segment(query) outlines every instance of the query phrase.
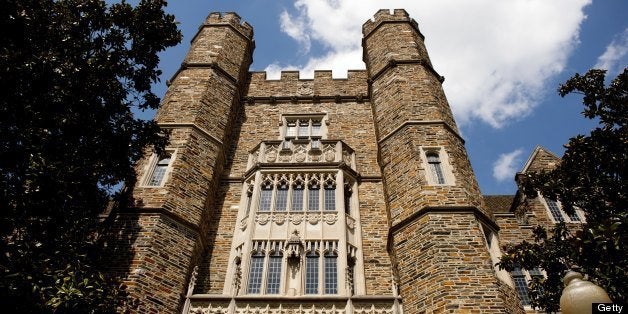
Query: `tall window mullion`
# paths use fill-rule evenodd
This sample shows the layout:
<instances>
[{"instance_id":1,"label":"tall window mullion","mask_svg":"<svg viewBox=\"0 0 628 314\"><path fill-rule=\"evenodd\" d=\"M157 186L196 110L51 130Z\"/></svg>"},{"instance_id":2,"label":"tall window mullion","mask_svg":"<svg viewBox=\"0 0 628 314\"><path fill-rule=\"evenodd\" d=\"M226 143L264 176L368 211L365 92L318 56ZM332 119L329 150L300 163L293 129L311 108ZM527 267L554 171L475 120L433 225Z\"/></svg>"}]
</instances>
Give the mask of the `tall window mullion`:
<instances>
[{"instance_id":1,"label":"tall window mullion","mask_svg":"<svg viewBox=\"0 0 628 314\"><path fill-rule=\"evenodd\" d=\"M305 292L307 294L318 294L319 269L319 255L315 252L309 252L306 256L306 261Z\"/></svg>"},{"instance_id":2,"label":"tall window mullion","mask_svg":"<svg viewBox=\"0 0 628 314\"><path fill-rule=\"evenodd\" d=\"M248 285L247 292L250 294L259 294L261 291L262 277L265 257L263 252L260 251L252 255L248 281Z\"/></svg>"},{"instance_id":3,"label":"tall window mullion","mask_svg":"<svg viewBox=\"0 0 628 314\"><path fill-rule=\"evenodd\" d=\"M262 186L260 193L259 210L262 211L270 211L271 209L272 200L273 186L269 184Z\"/></svg>"},{"instance_id":4,"label":"tall window mullion","mask_svg":"<svg viewBox=\"0 0 628 314\"><path fill-rule=\"evenodd\" d=\"M281 252L276 252L269 256L269 260L268 267L266 283L266 294L279 294L282 268L282 260L283 256Z\"/></svg>"},{"instance_id":5,"label":"tall window mullion","mask_svg":"<svg viewBox=\"0 0 628 314\"><path fill-rule=\"evenodd\" d=\"M303 190L304 186L300 184L296 185L293 185L292 190L292 200L291 198L292 204L291 209L294 211L302 211L303 209L303 200L304 192L303 194L304 188Z\"/></svg>"},{"instance_id":6,"label":"tall window mullion","mask_svg":"<svg viewBox=\"0 0 628 314\"><path fill-rule=\"evenodd\" d=\"M288 192L288 184L286 183L280 183L277 189L275 204L275 210L280 211L286 211Z\"/></svg>"},{"instance_id":7,"label":"tall window mullion","mask_svg":"<svg viewBox=\"0 0 628 314\"><path fill-rule=\"evenodd\" d=\"M318 211L319 209L319 202L320 186L315 184L314 185L310 185L308 188L308 210L311 211Z\"/></svg>"},{"instance_id":8,"label":"tall window mullion","mask_svg":"<svg viewBox=\"0 0 628 314\"><path fill-rule=\"evenodd\" d=\"M327 252L324 257L324 279L325 287L324 294L337 294L338 279L337 270L337 255L332 252Z\"/></svg>"},{"instance_id":9,"label":"tall window mullion","mask_svg":"<svg viewBox=\"0 0 628 314\"><path fill-rule=\"evenodd\" d=\"M335 191L335 187L333 184L329 184L325 186L324 193L324 209L328 211L331 211L336 210L335 197L336 189Z\"/></svg>"}]
</instances>

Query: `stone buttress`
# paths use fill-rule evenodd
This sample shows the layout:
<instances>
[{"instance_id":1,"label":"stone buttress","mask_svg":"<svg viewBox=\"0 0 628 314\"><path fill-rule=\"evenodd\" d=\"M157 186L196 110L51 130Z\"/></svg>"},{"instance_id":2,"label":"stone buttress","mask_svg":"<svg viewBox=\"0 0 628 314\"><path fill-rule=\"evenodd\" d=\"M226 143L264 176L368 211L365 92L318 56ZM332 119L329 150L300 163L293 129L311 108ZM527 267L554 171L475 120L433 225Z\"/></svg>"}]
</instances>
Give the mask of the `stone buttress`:
<instances>
[{"instance_id":1,"label":"stone buttress","mask_svg":"<svg viewBox=\"0 0 628 314\"><path fill-rule=\"evenodd\" d=\"M382 172L389 217L389 250L396 264L398 286L406 313L459 312L506 313L505 294L513 295L496 278L483 230L498 231L490 212L486 211L480 191L466 153L465 148L442 88L443 78L433 69L417 24L404 10L394 10L393 15L387 10L379 10L373 19L363 25L363 56L368 71L371 102L378 144L379 162Z\"/></svg>"},{"instance_id":2,"label":"stone buttress","mask_svg":"<svg viewBox=\"0 0 628 314\"><path fill-rule=\"evenodd\" d=\"M214 217L209 217L210 208L214 207L216 191L223 171L230 134L242 105L240 99L254 48L252 27L245 23L241 24L239 15L233 13L211 13L192 40L190 49L181 67L174 76L156 117L157 122L161 128L170 131L170 140L165 156L157 156L149 150L137 166L139 180L133 190L134 207L115 214L115 229L118 243L125 245L112 260L114 271L127 274L125 280L132 297L138 298L140 302L138 313L175 313L181 311L190 275L207 245L207 229Z\"/></svg>"}]
</instances>

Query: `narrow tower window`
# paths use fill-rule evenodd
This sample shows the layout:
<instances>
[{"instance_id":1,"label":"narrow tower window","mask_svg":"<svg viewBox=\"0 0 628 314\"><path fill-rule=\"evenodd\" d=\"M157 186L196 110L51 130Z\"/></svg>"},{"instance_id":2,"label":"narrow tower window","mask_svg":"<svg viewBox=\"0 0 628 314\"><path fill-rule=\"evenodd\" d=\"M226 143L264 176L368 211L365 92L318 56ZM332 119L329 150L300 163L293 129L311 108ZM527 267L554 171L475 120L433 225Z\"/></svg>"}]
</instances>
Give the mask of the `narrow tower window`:
<instances>
[{"instance_id":1,"label":"narrow tower window","mask_svg":"<svg viewBox=\"0 0 628 314\"><path fill-rule=\"evenodd\" d=\"M432 176L437 184L445 184L445 179L439 155L437 152L428 152L426 155L429 168L432 175Z\"/></svg>"},{"instance_id":2,"label":"narrow tower window","mask_svg":"<svg viewBox=\"0 0 628 314\"><path fill-rule=\"evenodd\" d=\"M166 155L160 157L156 164L146 185L151 186L160 186L165 176L166 171L171 161L171 155Z\"/></svg>"}]
</instances>

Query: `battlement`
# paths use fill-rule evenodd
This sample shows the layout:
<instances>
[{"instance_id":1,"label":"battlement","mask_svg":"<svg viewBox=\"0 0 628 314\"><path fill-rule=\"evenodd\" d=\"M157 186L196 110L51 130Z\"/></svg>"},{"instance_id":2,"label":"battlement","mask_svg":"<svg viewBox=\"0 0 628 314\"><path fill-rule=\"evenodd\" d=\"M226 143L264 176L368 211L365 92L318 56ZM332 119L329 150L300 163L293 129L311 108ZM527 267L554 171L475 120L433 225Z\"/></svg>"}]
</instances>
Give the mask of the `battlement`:
<instances>
[{"instance_id":1,"label":"battlement","mask_svg":"<svg viewBox=\"0 0 628 314\"><path fill-rule=\"evenodd\" d=\"M253 27L247 22L242 22L240 17L237 13L233 12L211 12L207 17L204 23L200 28L212 25L229 25L241 33L241 34L250 39L253 37Z\"/></svg>"},{"instance_id":2,"label":"battlement","mask_svg":"<svg viewBox=\"0 0 628 314\"><path fill-rule=\"evenodd\" d=\"M366 37L382 23L391 22L397 22L401 21L404 22L408 22L418 29L418 23L414 19L410 18L409 14L403 9L394 9L392 15L389 9L381 9L374 14L374 18L366 21L362 26L363 36Z\"/></svg>"},{"instance_id":3,"label":"battlement","mask_svg":"<svg viewBox=\"0 0 628 314\"><path fill-rule=\"evenodd\" d=\"M368 87L366 70L349 70L347 74L347 78L332 78L332 70L315 70L313 79L301 79L299 71L282 71L279 79L267 79L267 72L250 72L250 76L247 96L257 98L276 97L314 97L327 98L331 97L336 98L359 97L366 98L368 94Z\"/></svg>"}]
</instances>

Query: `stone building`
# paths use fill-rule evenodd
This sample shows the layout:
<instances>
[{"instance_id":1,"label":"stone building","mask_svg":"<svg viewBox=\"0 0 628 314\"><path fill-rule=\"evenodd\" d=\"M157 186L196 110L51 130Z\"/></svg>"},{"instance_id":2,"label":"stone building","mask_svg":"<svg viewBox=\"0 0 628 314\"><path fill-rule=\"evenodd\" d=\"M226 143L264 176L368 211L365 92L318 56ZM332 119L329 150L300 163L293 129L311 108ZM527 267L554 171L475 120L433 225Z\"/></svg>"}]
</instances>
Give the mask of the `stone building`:
<instances>
[{"instance_id":1,"label":"stone building","mask_svg":"<svg viewBox=\"0 0 628 314\"><path fill-rule=\"evenodd\" d=\"M249 72L254 47L253 29L233 13L211 13L193 39L191 49L172 80L155 120L171 134L166 154L158 156L148 151L138 165L139 180L133 190L134 206L113 212L118 248L111 258L112 269L125 277L131 295L140 299L139 313L442 313L524 313L517 289L522 274L511 274L495 269L501 245L529 236L531 221L552 222L542 206L551 205L540 199L528 220L513 215L520 196L482 196L473 172L462 139L441 86L443 79L431 65L418 24L403 10L381 10L363 25L363 57L367 70L349 71L347 79L332 79L331 71L316 71L313 79L300 79L297 72L282 72L280 80L267 80L264 72ZM539 147L523 171L532 171L557 158ZM537 274L524 273L524 279Z\"/></svg>"}]
</instances>

